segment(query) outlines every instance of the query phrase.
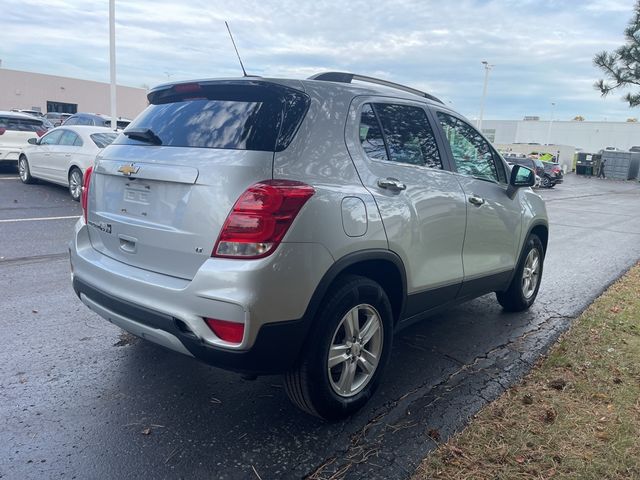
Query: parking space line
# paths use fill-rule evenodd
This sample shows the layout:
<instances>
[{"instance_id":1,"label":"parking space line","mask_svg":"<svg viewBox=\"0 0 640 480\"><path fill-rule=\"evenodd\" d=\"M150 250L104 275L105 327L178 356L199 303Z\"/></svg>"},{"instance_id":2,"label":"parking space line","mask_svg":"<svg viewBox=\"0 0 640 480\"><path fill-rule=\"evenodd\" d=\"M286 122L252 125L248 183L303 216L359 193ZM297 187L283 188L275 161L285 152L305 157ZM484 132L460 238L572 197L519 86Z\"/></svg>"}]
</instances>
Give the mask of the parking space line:
<instances>
[{"instance_id":1,"label":"parking space line","mask_svg":"<svg viewBox=\"0 0 640 480\"><path fill-rule=\"evenodd\" d=\"M54 220L73 219L77 219L81 216L77 215L73 216L69 216L47 217L25 218L11 219L0 219L0 223L25 222L30 221L39 221Z\"/></svg>"},{"instance_id":2,"label":"parking space line","mask_svg":"<svg viewBox=\"0 0 640 480\"><path fill-rule=\"evenodd\" d=\"M14 176L16 177L0 177L0 180L18 180L19 178L19 176Z\"/></svg>"}]
</instances>

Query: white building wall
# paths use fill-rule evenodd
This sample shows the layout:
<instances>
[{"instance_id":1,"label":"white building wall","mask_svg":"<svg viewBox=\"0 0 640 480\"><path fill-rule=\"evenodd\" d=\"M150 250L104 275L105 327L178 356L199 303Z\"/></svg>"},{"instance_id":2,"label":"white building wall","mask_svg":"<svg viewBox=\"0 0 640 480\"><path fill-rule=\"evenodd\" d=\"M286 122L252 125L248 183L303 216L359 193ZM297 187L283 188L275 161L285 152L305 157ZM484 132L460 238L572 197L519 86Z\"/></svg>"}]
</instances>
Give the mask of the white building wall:
<instances>
[{"instance_id":1,"label":"white building wall","mask_svg":"<svg viewBox=\"0 0 640 480\"><path fill-rule=\"evenodd\" d=\"M110 114L110 103L109 84L105 83L0 68L0 110L39 108L43 112L47 112L47 101L51 101L77 104L77 112L84 112ZM117 86L117 114L122 117L134 118L147 106L146 89L121 86Z\"/></svg>"},{"instance_id":2,"label":"white building wall","mask_svg":"<svg viewBox=\"0 0 640 480\"><path fill-rule=\"evenodd\" d=\"M553 121L483 120L483 131L491 135L495 129L495 143L505 144L510 143L530 143L571 145L589 152L596 152L608 146L626 150L633 146L640 145L640 123L625 122Z\"/></svg>"}]
</instances>

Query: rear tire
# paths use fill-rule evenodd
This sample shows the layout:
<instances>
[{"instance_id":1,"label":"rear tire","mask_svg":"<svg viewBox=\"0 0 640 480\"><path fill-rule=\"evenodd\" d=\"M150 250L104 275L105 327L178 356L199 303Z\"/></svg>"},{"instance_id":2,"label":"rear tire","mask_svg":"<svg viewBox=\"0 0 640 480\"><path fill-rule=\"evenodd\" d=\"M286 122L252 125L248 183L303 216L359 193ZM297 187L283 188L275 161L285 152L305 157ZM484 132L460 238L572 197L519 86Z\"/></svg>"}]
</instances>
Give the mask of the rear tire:
<instances>
[{"instance_id":1,"label":"rear tire","mask_svg":"<svg viewBox=\"0 0 640 480\"><path fill-rule=\"evenodd\" d=\"M324 307L316 316L314 325L297 366L285 376L285 389L291 401L300 409L312 415L328 420L337 420L350 415L360 409L374 393L380 381L391 350L393 331L393 316L390 302L385 292L379 284L365 277L350 275L341 278L323 301Z\"/></svg>"},{"instance_id":2,"label":"rear tire","mask_svg":"<svg viewBox=\"0 0 640 480\"><path fill-rule=\"evenodd\" d=\"M19 176L21 180L24 184L31 184L35 183L35 179L31 176L29 164L27 159L25 155L20 155L18 162L18 170Z\"/></svg>"},{"instance_id":3,"label":"rear tire","mask_svg":"<svg viewBox=\"0 0 640 480\"><path fill-rule=\"evenodd\" d=\"M71 197L75 201L80 201L81 196L82 192L83 180L83 175L81 170L77 167L73 167L70 171L68 175L68 186Z\"/></svg>"},{"instance_id":4,"label":"rear tire","mask_svg":"<svg viewBox=\"0 0 640 480\"><path fill-rule=\"evenodd\" d=\"M551 188L551 182L549 178L550 177L544 176L541 181L541 187L546 188Z\"/></svg>"},{"instance_id":5,"label":"rear tire","mask_svg":"<svg viewBox=\"0 0 640 480\"><path fill-rule=\"evenodd\" d=\"M512 280L506 291L496 293L497 300L506 311L514 312L518 312L526 310L533 304L537 296L543 272L544 254L544 248L538 236L534 234L530 234L526 241L517 267Z\"/></svg>"}]
</instances>

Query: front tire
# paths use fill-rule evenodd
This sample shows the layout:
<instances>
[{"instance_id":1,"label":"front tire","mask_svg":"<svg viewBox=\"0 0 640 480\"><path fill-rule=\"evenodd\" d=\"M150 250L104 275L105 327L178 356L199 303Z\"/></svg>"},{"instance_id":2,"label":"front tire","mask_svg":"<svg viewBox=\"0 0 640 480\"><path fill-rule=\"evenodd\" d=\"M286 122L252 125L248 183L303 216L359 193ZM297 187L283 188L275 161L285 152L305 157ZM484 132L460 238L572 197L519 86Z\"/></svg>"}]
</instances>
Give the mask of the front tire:
<instances>
[{"instance_id":1,"label":"front tire","mask_svg":"<svg viewBox=\"0 0 640 480\"><path fill-rule=\"evenodd\" d=\"M18 170L19 176L21 180L24 184L31 184L35 183L35 179L31 176L29 164L25 155L20 155L18 162Z\"/></svg>"},{"instance_id":2,"label":"front tire","mask_svg":"<svg viewBox=\"0 0 640 480\"><path fill-rule=\"evenodd\" d=\"M538 236L534 234L530 234L526 241L517 267L513 278L507 290L500 292L496 292L496 298L505 311L518 312L526 310L533 304L537 296L542 276L544 259L544 248Z\"/></svg>"},{"instance_id":3,"label":"front tire","mask_svg":"<svg viewBox=\"0 0 640 480\"><path fill-rule=\"evenodd\" d=\"M83 181L83 175L80 169L75 167L70 170L68 177L68 182L69 190L71 197L75 201L79 201L82 193Z\"/></svg>"},{"instance_id":4,"label":"front tire","mask_svg":"<svg viewBox=\"0 0 640 480\"><path fill-rule=\"evenodd\" d=\"M392 346L393 326L393 316L390 302L385 292L379 284L365 277L351 275L341 278L323 302L325 306L318 314L298 365L285 376L285 387L290 400L303 411L327 420L337 420L350 415L360 409L373 394L379 383Z\"/></svg>"}]
</instances>

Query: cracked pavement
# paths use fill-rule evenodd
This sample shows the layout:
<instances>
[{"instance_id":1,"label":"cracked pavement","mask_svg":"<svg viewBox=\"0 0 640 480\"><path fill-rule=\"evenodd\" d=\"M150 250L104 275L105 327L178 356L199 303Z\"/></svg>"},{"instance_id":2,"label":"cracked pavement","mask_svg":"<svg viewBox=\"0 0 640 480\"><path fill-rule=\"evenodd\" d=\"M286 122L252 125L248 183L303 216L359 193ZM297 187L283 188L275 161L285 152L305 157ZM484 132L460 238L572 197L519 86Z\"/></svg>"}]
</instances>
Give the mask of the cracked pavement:
<instances>
[{"instance_id":1,"label":"cracked pavement","mask_svg":"<svg viewBox=\"0 0 640 480\"><path fill-rule=\"evenodd\" d=\"M409 327L396 338L392 358L377 394L361 412L342 423L326 423L299 412L287 400L280 377L269 376L250 381L144 342L121 337L121 331L83 307L70 287L66 246L75 220L0 222L0 319L3 334L0 340L0 478L222 478L403 479L409 477L425 454L454 432L459 431L480 408L522 377L588 304L640 258L640 184L569 176L564 184L541 194L547 199L551 223L550 243L539 298L530 311L520 314L504 314L491 294ZM70 200L65 189L47 184L23 186L12 171L0 169L0 220L81 214L78 204Z\"/></svg>"}]
</instances>

